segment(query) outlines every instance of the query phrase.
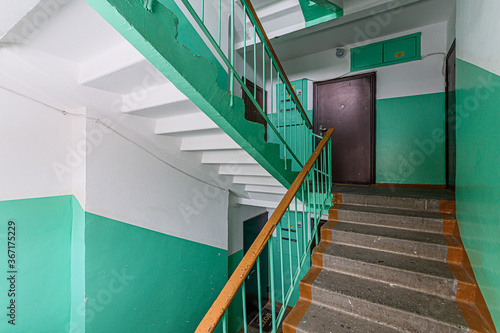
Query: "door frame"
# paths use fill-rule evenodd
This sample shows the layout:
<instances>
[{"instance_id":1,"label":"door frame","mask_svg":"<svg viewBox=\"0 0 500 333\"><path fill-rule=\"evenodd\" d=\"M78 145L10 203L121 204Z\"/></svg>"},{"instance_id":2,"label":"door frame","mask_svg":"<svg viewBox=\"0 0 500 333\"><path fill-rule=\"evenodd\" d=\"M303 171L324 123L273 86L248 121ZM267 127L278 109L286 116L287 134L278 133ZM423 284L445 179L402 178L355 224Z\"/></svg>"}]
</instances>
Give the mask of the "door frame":
<instances>
[{"instance_id":1,"label":"door frame","mask_svg":"<svg viewBox=\"0 0 500 333\"><path fill-rule=\"evenodd\" d=\"M376 154L375 150L376 144L376 84L376 71L365 73L321 81L317 81L313 82L313 132L319 135L319 119L318 106L317 89L320 85L340 82L363 78L370 78L371 99L370 120L370 159L371 163L370 174L370 180L368 184L376 184ZM334 140L335 131L331 139Z\"/></svg>"},{"instance_id":2,"label":"door frame","mask_svg":"<svg viewBox=\"0 0 500 333\"><path fill-rule=\"evenodd\" d=\"M446 64L445 87L445 164L446 186L448 189L455 190L455 185L450 185L449 172L449 154L450 150L449 143L449 137L448 133L449 127L449 92L448 88L449 80L448 69L450 62L450 58L453 52L456 51L456 38L450 48L446 56ZM456 166L456 152L455 154L455 168ZM455 59L456 62L456 56Z\"/></svg>"},{"instance_id":3,"label":"door frame","mask_svg":"<svg viewBox=\"0 0 500 333\"><path fill-rule=\"evenodd\" d=\"M261 213L249 218L247 218L242 222L243 244L243 257L250 248L246 249L245 246L245 242L248 238L245 237L246 233L245 234L246 227L250 223L254 224L260 221L264 221L260 227L256 237L265 226L269 218L269 212L265 211L266 212ZM261 263L261 294L256 296L261 298L263 306L265 305L270 298L269 295L269 278L268 278L270 269L268 264L265 269ZM247 315L249 319L248 324L250 324L253 319L258 312L258 307L254 302L252 306L252 298L248 296L251 291L250 285L247 285L246 294L245 296L247 304L246 305ZM268 244L266 242L263 253L264 256L267 256L267 261L269 262ZM264 291L267 296L267 298L262 295ZM254 242L256 238L251 241L250 246ZM252 272L252 270L249 274L249 279Z\"/></svg>"}]
</instances>

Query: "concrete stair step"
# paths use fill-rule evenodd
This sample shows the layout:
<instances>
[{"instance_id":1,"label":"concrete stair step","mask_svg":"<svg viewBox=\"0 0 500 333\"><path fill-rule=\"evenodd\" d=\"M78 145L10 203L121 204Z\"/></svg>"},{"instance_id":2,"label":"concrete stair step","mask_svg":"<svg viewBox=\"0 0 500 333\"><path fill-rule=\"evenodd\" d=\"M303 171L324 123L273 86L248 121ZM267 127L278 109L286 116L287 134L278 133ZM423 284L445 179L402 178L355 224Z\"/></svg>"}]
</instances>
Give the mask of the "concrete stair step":
<instances>
[{"instance_id":1,"label":"concrete stair step","mask_svg":"<svg viewBox=\"0 0 500 333\"><path fill-rule=\"evenodd\" d=\"M330 242L380 250L422 258L446 262L448 249L447 246L449 242L458 246L458 242L451 235L447 241L443 234L414 231L363 224L343 222L328 221L322 228L322 239Z\"/></svg>"},{"instance_id":2,"label":"concrete stair step","mask_svg":"<svg viewBox=\"0 0 500 333\"><path fill-rule=\"evenodd\" d=\"M312 283L311 290L312 301L316 304L349 313L397 328L404 331L417 332L468 332L469 328L456 301L420 292L391 285L377 281L340 273L327 269L323 269ZM305 280L308 274L318 274L311 269L306 275Z\"/></svg>"},{"instance_id":3,"label":"concrete stair step","mask_svg":"<svg viewBox=\"0 0 500 333\"><path fill-rule=\"evenodd\" d=\"M349 205L354 205L379 207L414 210L420 211L439 212L442 204L442 200L451 201L455 200L452 192L445 190L435 190L412 188L404 188L376 187L371 187L368 189L359 188L341 187L337 186L333 188L334 197L341 193L342 203Z\"/></svg>"},{"instance_id":4,"label":"concrete stair step","mask_svg":"<svg viewBox=\"0 0 500 333\"><path fill-rule=\"evenodd\" d=\"M440 213L434 212L420 211L404 210L391 208L348 205L335 205L330 208L330 217L341 222L349 222L373 225L397 228L400 229L421 231L431 233L443 233L443 219Z\"/></svg>"},{"instance_id":5,"label":"concrete stair step","mask_svg":"<svg viewBox=\"0 0 500 333\"><path fill-rule=\"evenodd\" d=\"M315 250L313 254L313 262L321 262L324 268L330 270L375 280L389 284L451 299L455 299L458 282L449 268L447 263L369 249L332 243L322 242Z\"/></svg>"},{"instance_id":6,"label":"concrete stair step","mask_svg":"<svg viewBox=\"0 0 500 333\"><path fill-rule=\"evenodd\" d=\"M316 304L310 304L303 300L299 300L297 304L299 306L307 306L307 310L303 316L299 324L296 329L296 332L305 333L350 333L354 332L373 333L395 333L400 331L376 322L359 317L350 315L346 313ZM284 333L288 332L286 327L287 321L285 319L284 328Z\"/></svg>"}]
</instances>

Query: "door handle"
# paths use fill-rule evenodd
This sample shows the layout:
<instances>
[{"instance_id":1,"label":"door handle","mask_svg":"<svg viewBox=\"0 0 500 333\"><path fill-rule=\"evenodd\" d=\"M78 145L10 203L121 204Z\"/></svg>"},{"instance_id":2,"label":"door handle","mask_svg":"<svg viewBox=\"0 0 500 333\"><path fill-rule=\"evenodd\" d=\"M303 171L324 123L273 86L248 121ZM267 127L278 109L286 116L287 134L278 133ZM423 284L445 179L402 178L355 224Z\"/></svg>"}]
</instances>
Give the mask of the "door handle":
<instances>
[{"instance_id":1,"label":"door handle","mask_svg":"<svg viewBox=\"0 0 500 333\"><path fill-rule=\"evenodd\" d=\"M327 131L327 128L326 128L321 125L319 127L319 135L322 136L323 136L323 132Z\"/></svg>"}]
</instances>

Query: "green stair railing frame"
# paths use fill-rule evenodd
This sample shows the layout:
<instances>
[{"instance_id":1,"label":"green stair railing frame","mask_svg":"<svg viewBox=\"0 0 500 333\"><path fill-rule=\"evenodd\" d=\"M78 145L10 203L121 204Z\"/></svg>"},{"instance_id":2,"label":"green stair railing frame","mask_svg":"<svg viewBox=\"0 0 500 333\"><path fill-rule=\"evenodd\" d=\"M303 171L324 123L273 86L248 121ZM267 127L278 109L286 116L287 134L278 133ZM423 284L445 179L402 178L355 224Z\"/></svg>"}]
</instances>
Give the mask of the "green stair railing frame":
<instances>
[{"instance_id":1,"label":"green stair railing frame","mask_svg":"<svg viewBox=\"0 0 500 333\"><path fill-rule=\"evenodd\" d=\"M318 244L318 227L322 215L327 212L331 204L332 196L331 192L332 184L332 161L331 138L334 129L329 129L321 140L278 206L251 246L211 307L199 325L195 332L200 333L213 332L222 321L222 333L228 333L228 309L237 294L241 289L242 298L243 332L248 333L248 319L246 313L245 279L256 266L258 294L260 297L262 286L260 275L261 266L260 257L267 243L269 254L269 291L272 313L272 332L276 333L285 313L291 297L299 282L302 269L311 254L311 248L313 240ZM291 228L295 228L296 240L294 245L288 240L288 254L283 252L283 233L286 229L288 239L292 239ZM276 229L279 249L279 263L274 262L274 246L272 236ZM281 281L279 289L276 285L274 270L275 265L279 265ZM262 332L262 300L259 296L258 313L260 332ZM289 264L289 284L285 279L284 264ZM276 312L276 302L281 302L281 308ZM281 292L281 298L277 297L277 292ZM297 266L293 269L293 259ZM284 224L288 227L283 228Z\"/></svg>"},{"instance_id":2,"label":"green stair railing frame","mask_svg":"<svg viewBox=\"0 0 500 333\"><path fill-rule=\"evenodd\" d=\"M205 24L206 16L206 7L205 0L201 0L201 8L197 12L191 4L192 0L181 0L189 12L227 67L229 76L229 91L231 95L230 102L233 106L235 94L235 79L250 99L284 147L284 159L285 169L287 165L287 159L294 159L301 169L309 157L310 151L305 147L313 147L314 143L313 127L288 78L277 56L250 1L246 0L240 0L243 7L243 68L243 73L236 73L235 20L236 0L218 0L218 26L217 31L211 32ZM221 1L230 2L230 31L229 42L230 50L227 56L221 48L223 14ZM295 112L283 110L283 115L279 114L280 110L274 110L273 98L279 98L272 83L283 83L286 89L282 90L284 101L287 94L291 97L290 101ZM266 91L266 73L269 77L270 89L270 107L267 106L266 95L265 93L262 107L257 100L257 65L262 66L262 87ZM247 20L252 24L253 40L248 48L247 43ZM247 51L253 51L253 73L247 73L247 60L252 61L251 57L247 56ZM252 92L246 85L248 74L252 76L254 85ZM263 54L257 56L257 38L259 38ZM274 113L278 115L274 117L269 116Z\"/></svg>"}]
</instances>

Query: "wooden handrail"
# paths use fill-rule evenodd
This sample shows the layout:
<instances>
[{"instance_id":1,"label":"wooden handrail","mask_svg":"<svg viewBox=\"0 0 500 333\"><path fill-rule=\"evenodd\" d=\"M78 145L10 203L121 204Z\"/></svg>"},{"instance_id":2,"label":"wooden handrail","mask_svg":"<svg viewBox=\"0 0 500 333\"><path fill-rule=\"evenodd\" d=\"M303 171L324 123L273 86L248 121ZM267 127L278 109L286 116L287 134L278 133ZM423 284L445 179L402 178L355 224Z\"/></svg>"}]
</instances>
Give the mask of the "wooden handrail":
<instances>
[{"instance_id":1,"label":"wooden handrail","mask_svg":"<svg viewBox=\"0 0 500 333\"><path fill-rule=\"evenodd\" d=\"M301 103L300 103L294 89L293 89L289 80L280 62L270 41L266 33L260 20L257 15L255 10L250 0L246 0L247 7L252 14L254 19L258 26L270 51L274 58L274 59L282 74L286 84L290 87L291 93L298 104L300 111L303 115L307 122L308 126L312 129L313 127Z\"/></svg>"},{"instance_id":2,"label":"wooden handrail","mask_svg":"<svg viewBox=\"0 0 500 333\"><path fill-rule=\"evenodd\" d=\"M251 246L231 276L221 292L195 331L197 333L209 333L213 332L227 309L256 262L257 258L261 253L266 245L270 237L306 178L317 159L335 130L333 128L328 130L323 138L318 145L306 164L300 172L286 193L276 209Z\"/></svg>"}]
</instances>

